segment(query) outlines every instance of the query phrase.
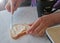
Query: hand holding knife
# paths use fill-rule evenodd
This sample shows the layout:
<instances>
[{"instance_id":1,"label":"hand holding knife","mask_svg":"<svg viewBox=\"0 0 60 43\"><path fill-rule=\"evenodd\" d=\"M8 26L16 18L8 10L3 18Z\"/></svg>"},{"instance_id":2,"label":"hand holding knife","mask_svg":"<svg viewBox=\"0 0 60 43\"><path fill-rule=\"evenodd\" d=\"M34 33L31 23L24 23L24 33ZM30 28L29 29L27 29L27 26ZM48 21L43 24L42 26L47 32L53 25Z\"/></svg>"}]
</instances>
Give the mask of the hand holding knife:
<instances>
[{"instance_id":1,"label":"hand holding knife","mask_svg":"<svg viewBox=\"0 0 60 43\"><path fill-rule=\"evenodd\" d=\"M13 19L14 7L16 7L16 0L14 4L10 4L12 5L11 8L11 15L12 13L11 19L11 23L12 25L11 26L13 27Z\"/></svg>"}]
</instances>

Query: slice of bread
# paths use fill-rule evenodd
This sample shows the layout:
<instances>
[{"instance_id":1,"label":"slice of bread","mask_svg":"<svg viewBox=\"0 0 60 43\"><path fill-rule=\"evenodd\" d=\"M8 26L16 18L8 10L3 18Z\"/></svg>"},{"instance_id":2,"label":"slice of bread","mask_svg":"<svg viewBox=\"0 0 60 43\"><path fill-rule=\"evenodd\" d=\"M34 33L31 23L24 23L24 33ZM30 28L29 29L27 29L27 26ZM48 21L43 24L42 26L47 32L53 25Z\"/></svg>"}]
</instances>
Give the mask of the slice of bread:
<instances>
[{"instance_id":1,"label":"slice of bread","mask_svg":"<svg viewBox=\"0 0 60 43\"><path fill-rule=\"evenodd\" d=\"M26 31L28 31L30 27L29 25L23 24L15 24L14 26L13 24L11 31L10 29L11 36L13 39L17 39L22 36L26 34Z\"/></svg>"}]
</instances>

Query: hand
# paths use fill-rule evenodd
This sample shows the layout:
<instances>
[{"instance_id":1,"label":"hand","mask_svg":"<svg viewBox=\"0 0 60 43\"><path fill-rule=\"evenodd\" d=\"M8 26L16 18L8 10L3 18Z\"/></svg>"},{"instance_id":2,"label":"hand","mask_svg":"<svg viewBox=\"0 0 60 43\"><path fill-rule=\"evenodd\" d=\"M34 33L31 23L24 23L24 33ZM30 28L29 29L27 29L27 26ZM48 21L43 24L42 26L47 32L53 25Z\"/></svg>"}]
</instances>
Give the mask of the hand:
<instances>
[{"instance_id":1,"label":"hand","mask_svg":"<svg viewBox=\"0 0 60 43\"><path fill-rule=\"evenodd\" d=\"M45 15L39 18L32 24L30 24L31 28L30 29L27 33L33 35L39 36L43 36L45 32L45 31L47 28L48 27L52 25L53 23L53 21L49 15Z\"/></svg>"},{"instance_id":2,"label":"hand","mask_svg":"<svg viewBox=\"0 0 60 43\"><path fill-rule=\"evenodd\" d=\"M19 6L22 2L22 0L9 0L5 7L6 9L7 10L13 14L14 12Z\"/></svg>"}]
</instances>

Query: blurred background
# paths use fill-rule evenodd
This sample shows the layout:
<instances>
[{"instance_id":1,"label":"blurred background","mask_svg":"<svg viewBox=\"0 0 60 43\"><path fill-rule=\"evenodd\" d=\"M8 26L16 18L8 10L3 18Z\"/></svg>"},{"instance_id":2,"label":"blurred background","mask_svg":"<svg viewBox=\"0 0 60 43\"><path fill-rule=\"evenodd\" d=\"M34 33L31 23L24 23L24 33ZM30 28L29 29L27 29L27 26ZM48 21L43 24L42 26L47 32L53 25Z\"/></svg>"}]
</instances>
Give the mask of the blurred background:
<instances>
[{"instance_id":1,"label":"blurred background","mask_svg":"<svg viewBox=\"0 0 60 43\"><path fill-rule=\"evenodd\" d=\"M8 1L9 0L0 0L0 11L5 9L5 6ZM31 0L25 0L25 2L24 2L20 5L21 7L24 6L30 6L31 4Z\"/></svg>"},{"instance_id":2,"label":"blurred background","mask_svg":"<svg viewBox=\"0 0 60 43\"><path fill-rule=\"evenodd\" d=\"M55 0L39 0L35 1L37 2L36 6L37 5L38 14L42 14L44 12L50 12L54 3L57 1ZM5 9L5 6L8 0L0 0L0 11ZM31 0L25 0L25 2L23 2L20 6L20 7L24 6L28 6L32 5L31 2Z\"/></svg>"},{"instance_id":3,"label":"blurred background","mask_svg":"<svg viewBox=\"0 0 60 43\"><path fill-rule=\"evenodd\" d=\"M9 0L0 0L0 11L5 9L5 6L8 1ZM30 6L31 2L31 0L25 0L25 2L24 2L19 6Z\"/></svg>"},{"instance_id":4,"label":"blurred background","mask_svg":"<svg viewBox=\"0 0 60 43\"><path fill-rule=\"evenodd\" d=\"M0 11L5 9L5 6L8 0L0 0Z\"/></svg>"}]
</instances>

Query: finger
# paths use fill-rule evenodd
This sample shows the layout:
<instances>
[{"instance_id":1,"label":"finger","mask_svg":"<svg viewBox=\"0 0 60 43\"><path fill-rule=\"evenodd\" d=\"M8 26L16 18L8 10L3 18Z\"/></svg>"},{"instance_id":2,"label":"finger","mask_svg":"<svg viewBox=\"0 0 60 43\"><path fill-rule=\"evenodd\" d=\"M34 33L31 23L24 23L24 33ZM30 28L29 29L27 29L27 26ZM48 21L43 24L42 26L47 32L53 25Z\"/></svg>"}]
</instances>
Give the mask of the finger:
<instances>
[{"instance_id":1,"label":"finger","mask_svg":"<svg viewBox=\"0 0 60 43\"><path fill-rule=\"evenodd\" d=\"M37 34L42 37L45 33L45 30L47 29L43 29Z\"/></svg>"},{"instance_id":2,"label":"finger","mask_svg":"<svg viewBox=\"0 0 60 43\"><path fill-rule=\"evenodd\" d=\"M13 15L14 11L14 5L11 5L11 12Z\"/></svg>"},{"instance_id":3,"label":"finger","mask_svg":"<svg viewBox=\"0 0 60 43\"><path fill-rule=\"evenodd\" d=\"M38 32L39 36L43 36L47 27L45 23L44 25L43 21L40 28L42 29L39 31Z\"/></svg>"},{"instance_id":4,"label":"finger","mask_svg":"<svg viewBox=\"0 0 60 43\"><path fill-rule=\"evenodd\" d=\"M49 26L45 25L47 24L45 23L41 20L40 24L34 31L35 34L37 34L43 29L45 29Z\"/></svg>"},{"instance_id":5,"label":"finger","mask_svg":"<svg viewBox=\"0 0 60 43\"><path fill-rule=\"evenodd\" d=\"M37 21L33 23L33 24L28 32L29 34L29 32L32 33L33 33L34 29L38 27L36 26L39 26L40 22L39 21L41 20L37 19L39 20L35 20Z\"/></svg>"},{"instance_id":6,"label":"finger","mask_svg":"<svg viewBox=\"0 0 60 43\"><path fill-rule=\"evenodd\" d=\"M43 27L42 23L40 23L40 25L32 32L36 34L37 34L41 31Z\"/></svg>"},{"instance_id":7,"label":"finger","mask_svg":"<svg viewBox=\"0 0 60 43\"><path fill-rule=\"evenodd\" d=\"M27 24L30 26L32 26L32 24Z\"/></svg>"},{"instance_id":8,"label":"finger","mask_svg":"<svg viewBox=\"0 0 60 43\"><path fill-rule=\"evenodd\" d=\"M32 24L34 23L31 23L27 25L31 26L34 25Z\"/></svg>"},{"instance_id":9,"label":"finger","mask_svg":"<svg viewBox=\"0 0 60 43\"><path fill-rule=\"evenodd\" d=\"M15 8L15 4L16 4L15 0L11 0L11 12L13 15Z\"/></svg>"},{"instance_id":10,"label":"finger","mask_svg":"<svg viewBox=\"0 0 60 43\"><path fill-rule=\"evenodd\" d=\"M18 10L17 9L17 7L15 7L14 11Z\"/></svg>"},{"instance_id":11,"label":"finger","mask_svg":"<svg viewBox=\"0 0 60 43\"><path fill-rule=\"evenodd\" d=\"M7 12L11 12L11 8L9 2L8 2L5 7L6 9L7 10L9 11Z\"/></svg>"},{"instance_id":12,"label":"finger","mask_svg":"<svg viewBox=\"0 0 60 43\"><path fill-rule=\"evenodd\" d=\"M14 11L16 11L20 4L20 1L18 0L19 1L15 0L14 7Z\"/></svg>"},{"instance_id":13,"label":"finger","mask_svg":"<svg viewBox=\"0 0 60 43\"><path fill-rule=\"evenodd\" d=\"M15 5L14 11L16 11L16 10L19 6L19 2L17 0L15 4L14 7Z\"/></svg>"},{"instance_id":14,"label":"finger","mask_svg":"<svg viewBox=\"0 0 60 43\"><path fill-rule=\"evenodd\" d=\"M45 27L46 27L42 20L41 19L40 24L34 31L35 34L37 34Z\"/></svg>"}]
</instances>

